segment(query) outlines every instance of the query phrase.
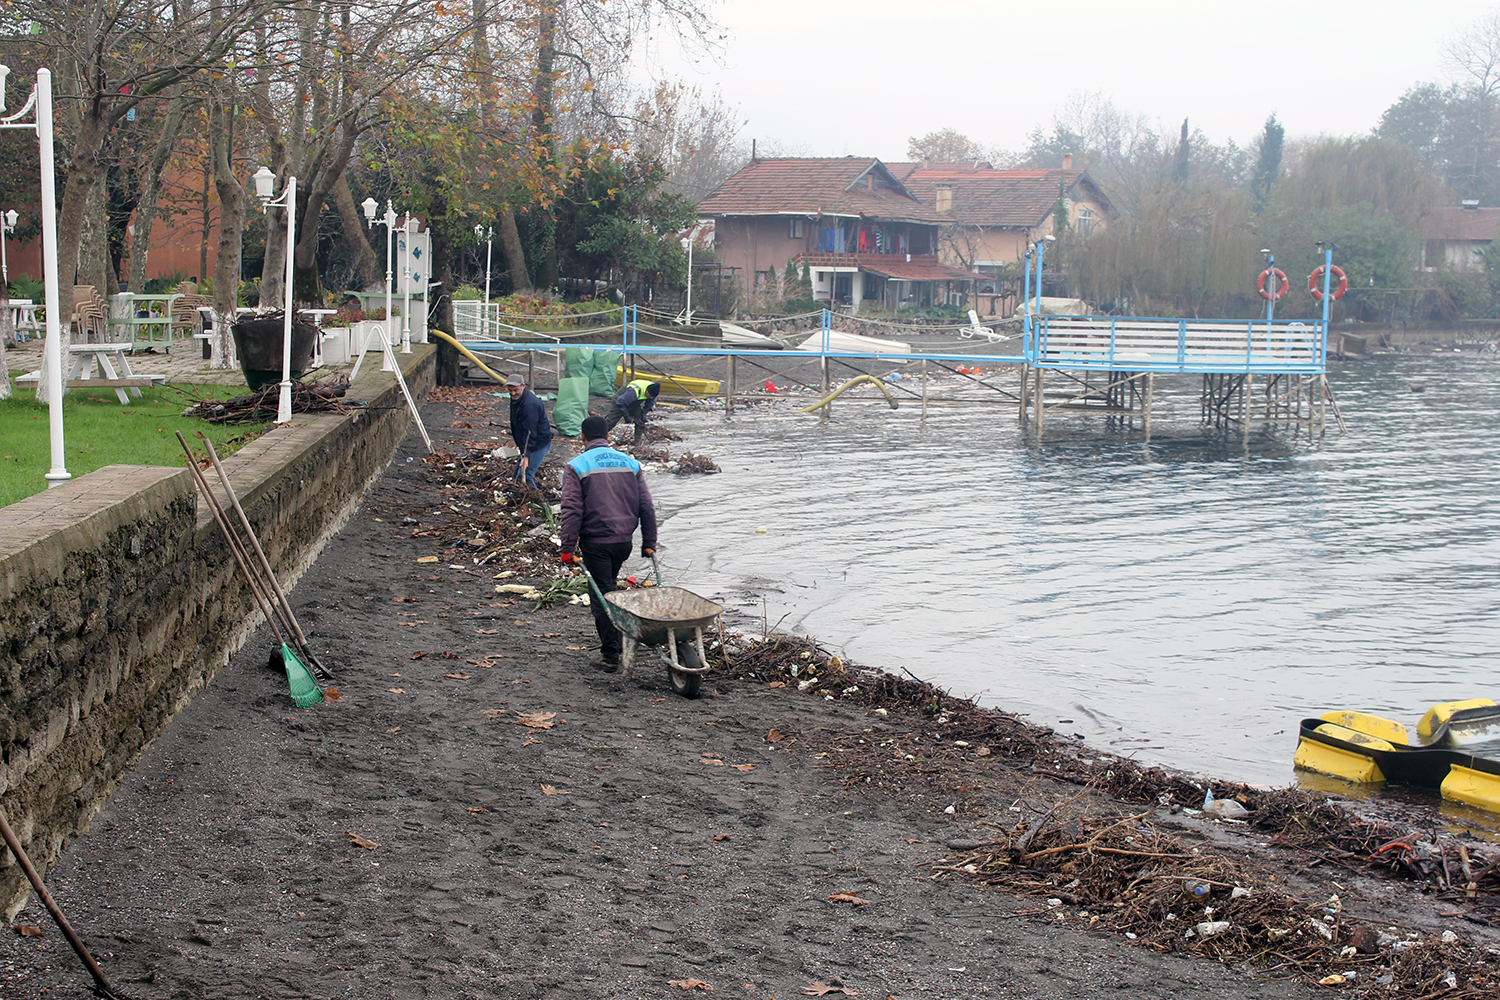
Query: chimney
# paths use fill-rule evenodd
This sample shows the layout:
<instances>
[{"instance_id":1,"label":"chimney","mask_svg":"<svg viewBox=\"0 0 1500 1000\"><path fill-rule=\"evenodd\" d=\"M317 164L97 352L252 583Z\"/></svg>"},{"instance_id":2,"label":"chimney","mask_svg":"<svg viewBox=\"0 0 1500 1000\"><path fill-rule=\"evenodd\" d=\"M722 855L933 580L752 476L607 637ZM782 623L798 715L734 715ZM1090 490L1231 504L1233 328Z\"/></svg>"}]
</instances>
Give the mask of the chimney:
<instances>
[{"instance_id":1,"label":"chimney","mask_svg":"<svg viewBox=\"0 0 1500 1000\"><path fill-rule=\"evenodd\" d=\"M1062 168L1065 170L1072 170L1072 154L1069 152L1064 152L1062 160Z\"/></svg>"}]
</instances>

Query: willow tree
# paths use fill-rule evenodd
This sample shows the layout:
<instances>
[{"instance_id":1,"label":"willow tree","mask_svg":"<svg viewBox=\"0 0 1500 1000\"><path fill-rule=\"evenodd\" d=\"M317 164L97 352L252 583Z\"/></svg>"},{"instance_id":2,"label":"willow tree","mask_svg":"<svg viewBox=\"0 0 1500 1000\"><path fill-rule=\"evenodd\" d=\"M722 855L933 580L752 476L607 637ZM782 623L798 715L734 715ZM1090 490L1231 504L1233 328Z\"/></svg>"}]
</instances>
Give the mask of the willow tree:
<instances>
[{"instance_id":1,"label":"willow tree","mask_svg":"<svg viewBox=\"0 0 1500 1000\"><path fill-rule=\"evenodd\" d=\"M1368 204L1376 214L1389 214L1398 224L1416 229L1423 218L1448 200L1441 181L1421 163L1414 150L1402 143L1379 136L1323 139L1305 148L1274 193L1270 202L1275 211L1308 212L1358 204Z\"/></svg>"},{"instance_id":2,"label":"willow tree","mask_svg":"<svg viewBox=\"0 0 1500 1000\"><path fill-rule=\"evenodd\" d=\"M1256 236L1250 225L1249 198L1243 190L1200 182L1178 183L1168 175L1140 198L1134 213L1116 219L1071 255L1078 292L1103 306L1140 315L1203 315L1227 312L1234 298L1252 287L1257 269Z\"/></svg>"}]
</instances>

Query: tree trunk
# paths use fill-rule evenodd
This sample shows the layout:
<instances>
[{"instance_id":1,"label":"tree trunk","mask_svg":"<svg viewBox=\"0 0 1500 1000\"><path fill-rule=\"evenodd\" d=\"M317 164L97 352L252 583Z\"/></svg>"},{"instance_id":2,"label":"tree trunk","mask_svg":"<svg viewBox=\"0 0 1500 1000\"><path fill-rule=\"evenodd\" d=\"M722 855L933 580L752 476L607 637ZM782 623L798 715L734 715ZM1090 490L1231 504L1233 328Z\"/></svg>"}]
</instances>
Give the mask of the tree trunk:
<instances>
[{"instance_id":1,"label":"tree trunk","mask_svg":"<svg viewBox=\"0 0 1500 1000\"><path fill-rule=\"evenodd\" d=\"M110 287L109 272L107 206L102 173L98 181L91 189L86 198L82 229L80 236L76 284L93 286L106 299L113 294Z\"/></svg>"},{"instance_id":2,"label":"tree trunk","mask_svg":"<svg viewBox=\"0 0 1500 1000\"><path fill-rule=\"evenodd\" d=\"M354 264L360 288L365 290L382 285L383 276L367 235L367 227L358 207L355 203L348 185L347 176L341 174L333 189L334 200L347 244L352 248L354 255Z\"/></svg>"},{"instance_id":3,"label":"tree trunk","mask_svg":"<svg viewBox=\"0 0 1500 1000\"><path fill-rule=\"evenodd\" d=\"M512 294L530 294L533 290L529 276L514 211L510 204L504 204L499 214L501 252L507 268Z\"/></svg>"},{"instance_id":4,"label":"tree trunk","mask_svg":"<svg viewBox=\"0 0 1500 1000\"><path fill-rule=\"evenodd\" d=\"M0 400L9 399L12 395L8 364L5 352L6 345L15 335L13 328L13 316L9 306L8 287L3 287L5 283L0 281ZM6 238L1 233L0 238Z\"/></svg>"},{"instance_id":5,"label":"tree trunk","mask_svg":"<svg viewBox=\"0 0 1500 1000\"><path fill-rule=\"evenodd\" d=\"M215 341L213 346L211 367L221 369L238 367L238 361L231 328L237 317L237 302L240 277L242 244L246 205L245 192L235 174L232 161L232 134L235 122L232 106L226 107L216 98L210 105L210 134L215 186L220 202L219 244L215 263L213 304Z\"/></svg>"},{"instance_id":6,"label":"tree trunk","mask_svg":"<svg viewBox=\"0 0 1500 1000\"><path fill-rule=\"evenodd\" d=\"M140 201L135 212L128 287L132 292L144 292L150 240L160 188L161 173L177 139L184 115L180 86L174 89L168 112L144 179Z\"/></svg>"}]
</instances>

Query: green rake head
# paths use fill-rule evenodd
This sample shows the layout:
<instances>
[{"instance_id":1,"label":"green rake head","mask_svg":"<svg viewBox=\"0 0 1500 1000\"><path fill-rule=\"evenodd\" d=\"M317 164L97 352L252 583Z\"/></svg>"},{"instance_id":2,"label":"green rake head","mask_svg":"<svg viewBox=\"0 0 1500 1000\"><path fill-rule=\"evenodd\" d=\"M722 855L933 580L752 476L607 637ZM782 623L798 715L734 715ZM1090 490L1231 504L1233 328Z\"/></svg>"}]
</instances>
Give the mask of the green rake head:
<instances>
[{"instance_id":1,"label":"green rake head","mask_svg":"<svg viewBox=\"0 0 1500 1000\"><path fill-rule=\"evenodd\" d=\"M291 697L298 708L307 707L323 701L323 694L310 671L288 644L282 643L281 650L283 665L287 675Z\"/></svg>"}]
</instances>

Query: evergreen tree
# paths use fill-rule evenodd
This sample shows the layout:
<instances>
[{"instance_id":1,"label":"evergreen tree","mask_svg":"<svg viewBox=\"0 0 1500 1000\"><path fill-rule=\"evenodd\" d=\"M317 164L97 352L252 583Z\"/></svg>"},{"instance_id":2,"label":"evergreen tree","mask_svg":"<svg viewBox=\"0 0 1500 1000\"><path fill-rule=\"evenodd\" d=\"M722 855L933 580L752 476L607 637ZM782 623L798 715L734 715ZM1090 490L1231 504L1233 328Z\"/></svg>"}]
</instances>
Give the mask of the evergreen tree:
<instances>
[{"instance_id":1,"label":"evergreen tree","mask_svg":"<svg viewBox=\"0 0 1500 1000\"><path fill-rule=\"evenodd\" d=\"M1188 181L1191 150L1188 119L1184 118L1181 128L1180 137L1173 169L1173 181L1178 184L1184 184Z\"/></svg>"},{"instance_id":2,"label":"evergreen tree","mask_svg":"<svg viewBox=\"0 0 1500 1000\"><path fill-rule=\"evenodd\" d=\"M1251 188L1254 214L1261 214L1268 204L1271 188L1280 175L1284 133L1284 127L1278 123L1274 112L1266 121L1260 143L1259 155L1255 166Z\"/></svg>"}]
</instances>

